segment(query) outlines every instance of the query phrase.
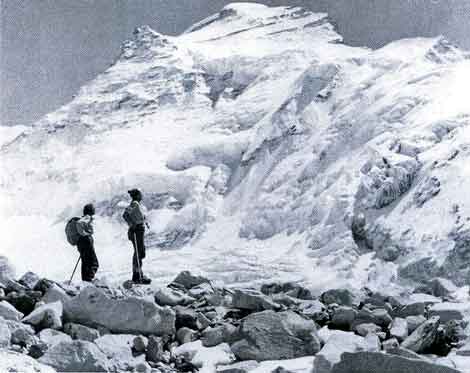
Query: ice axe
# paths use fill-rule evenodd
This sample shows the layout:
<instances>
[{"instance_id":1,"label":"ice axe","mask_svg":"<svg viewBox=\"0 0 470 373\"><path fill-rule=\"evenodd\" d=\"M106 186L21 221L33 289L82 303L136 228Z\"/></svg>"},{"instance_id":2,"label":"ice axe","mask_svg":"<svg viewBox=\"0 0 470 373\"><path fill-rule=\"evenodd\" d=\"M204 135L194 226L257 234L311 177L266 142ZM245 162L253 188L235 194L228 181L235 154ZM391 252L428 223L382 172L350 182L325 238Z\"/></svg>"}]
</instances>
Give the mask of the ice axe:
<instances>
[{"instance_id":1,"label":"ice axe","mask_svg":"<svg viewBox=\"0 0 470 373\"><path fill-rule=\"evenodd\" d=\"M69 285L71 284L72 280L77 268L79 263L81 259L81 255L80 255L74 268L73 272L69 281Z\"/></svg>"}]
</instances>

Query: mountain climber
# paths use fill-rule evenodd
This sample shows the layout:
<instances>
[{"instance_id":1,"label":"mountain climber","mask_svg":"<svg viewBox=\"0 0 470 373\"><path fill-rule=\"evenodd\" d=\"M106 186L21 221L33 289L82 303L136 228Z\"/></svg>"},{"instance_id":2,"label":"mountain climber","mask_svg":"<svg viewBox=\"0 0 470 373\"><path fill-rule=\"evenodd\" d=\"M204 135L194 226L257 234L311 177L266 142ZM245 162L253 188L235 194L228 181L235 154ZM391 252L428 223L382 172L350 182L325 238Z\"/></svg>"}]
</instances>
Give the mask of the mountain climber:
<instances>
[{"instance_id":1,"label":"mountain climber","mask_svg":"<svg viewBox=\"0 0 470 373\"><path fill-rule=\"evenodd\" d=\"M132 282L140 284L150 284L151 280L144 275L142 269L142 262L146 255L145 245L144 241L145 227L147 224L145 215L143 210L143 206L141 206L142 194L140 190L137 189L133 189L128 191L128 192L132 199L131 204L124 210L123 217L129 226L128 233L128 238L132 243L134 248L133 261L133 271Z\"/></svg>"},{"instance_id":2,"label":"mountain climber","mask_svg":"<svg viewBox=\"0 0 470 373\"><path fill-rule=\"evenodd\" d=\"M94 231L93 226L93 218L95 211L93 204L86 204L83 209L83 216L78 220L76 225L79 236L77 246L79 252L82 260L81 272L82 280L90 282L94 279L96 273L99 267L99 263L95 252L93 236Z\"/></svg>"}]
</instances>

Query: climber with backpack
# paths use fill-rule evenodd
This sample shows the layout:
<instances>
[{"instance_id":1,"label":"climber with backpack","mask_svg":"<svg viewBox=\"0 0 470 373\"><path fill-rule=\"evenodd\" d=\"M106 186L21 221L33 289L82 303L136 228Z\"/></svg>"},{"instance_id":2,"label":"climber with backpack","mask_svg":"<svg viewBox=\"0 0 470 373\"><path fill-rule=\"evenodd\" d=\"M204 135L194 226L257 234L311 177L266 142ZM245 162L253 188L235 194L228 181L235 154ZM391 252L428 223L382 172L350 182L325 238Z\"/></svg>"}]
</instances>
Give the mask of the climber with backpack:
<instances>
[{"instance_id":1,"label":"climber with backpack","mask_svg":"<svg viewBox=\"0 0 470 373\"><path fill-rule=\"evenodd\" d=\"M145 228L148 224L141 204L142 198L142 194L140 190L136 189L128 190L128 192L132 200L129 205L125 210L123 214L124 219L128 225L128 239L132 242L134 249L133 260L132 264L133 270L132 282L138 284L151 284L151 279L143 275L142 266L142 262L146 255L146 252L144 240Z\"/></svg>"},{"instance_id":2,"label":"climber with backpack","mask_svg":"<svg viewBox=\"0 0 470 373\"><path fill-rule=\"evenodd\" d=\"M67 238L70 244L76 246L80 254L79 260L82 259L81 273L82 281L92 282L99 267L99 263L95 252L93 236L94 231L93 226L93 218L95 211L93 204L86 204L83 209L83 217L75 217L69 220L66 226L65 230Z\"/></svg>"}]
</instances>

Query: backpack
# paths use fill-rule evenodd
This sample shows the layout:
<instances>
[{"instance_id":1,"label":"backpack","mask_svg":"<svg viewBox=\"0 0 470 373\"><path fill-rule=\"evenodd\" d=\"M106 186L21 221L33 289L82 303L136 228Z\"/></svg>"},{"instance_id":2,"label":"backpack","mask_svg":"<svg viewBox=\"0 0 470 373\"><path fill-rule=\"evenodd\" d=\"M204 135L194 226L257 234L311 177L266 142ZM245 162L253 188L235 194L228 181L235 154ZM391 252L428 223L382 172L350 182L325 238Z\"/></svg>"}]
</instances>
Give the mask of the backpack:
<instances>
[{"instance_id":1,"label":"backpack","mask_svg":"<svg viewBox=\"0 0 470 373\"><path fill-rule=\"evenodd\" d=\"M78 233L77 226L77 222L81 219L78 217L72 217L67 223L65 227L65 232L67 239L67 240L72 246L76 246L80 237L80 234Z\"/></svg>"},{"instance_id":2,"label":"backpack","mask_svg":"<svg viewBox=\"0 0 470 373\"><path fill-rule=\"evenodd\" d=\"M129 227L134 227L141 219L141 214L138 206L137 206L130 204L125 210L122 216L124 220L125 220Z\"/></svg>"}]
</instances>

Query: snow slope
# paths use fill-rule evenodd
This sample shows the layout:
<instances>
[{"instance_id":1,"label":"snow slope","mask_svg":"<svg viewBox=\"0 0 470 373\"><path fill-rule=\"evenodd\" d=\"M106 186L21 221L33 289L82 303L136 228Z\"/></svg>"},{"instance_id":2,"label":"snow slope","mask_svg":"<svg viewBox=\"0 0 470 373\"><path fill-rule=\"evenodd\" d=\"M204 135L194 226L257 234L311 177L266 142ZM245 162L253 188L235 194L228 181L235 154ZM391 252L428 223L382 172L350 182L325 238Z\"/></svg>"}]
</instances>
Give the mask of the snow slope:
<instances>
[{"instance_id":1,"label":"snow slope","mask_svg":"<svg viewBox=\"0 0 470 373\"><path fill-rule=\"evenodd\" d=\"M67 218L79 214L82 205L92 200L97 206L96 247L101 264L100 275L116 282L128 278L132 253L121 216L129 187L142 188L151 223L145 269L157 284L166 282L182 269L189 269L233 285L282 279L301 281L316 291L333 286L392 288L394 283L440 275L450 277L460 285L470 284L468 245L470 212L470 195L466 193L470 136L466 95L470 77L469 56L441 38L400 40L376 51L344 45L325 14L315 14L293 7L271 8L258 4L234 3L176 37L163 36L146 27L137 29L134 40L125 42L120 60L82 89L72 102L46 117L1 149L1 188L2 250L22 272L28 269L62 280L72 269L77 254L64 240L63 228Z\"/></svg>"}]
</instances>

